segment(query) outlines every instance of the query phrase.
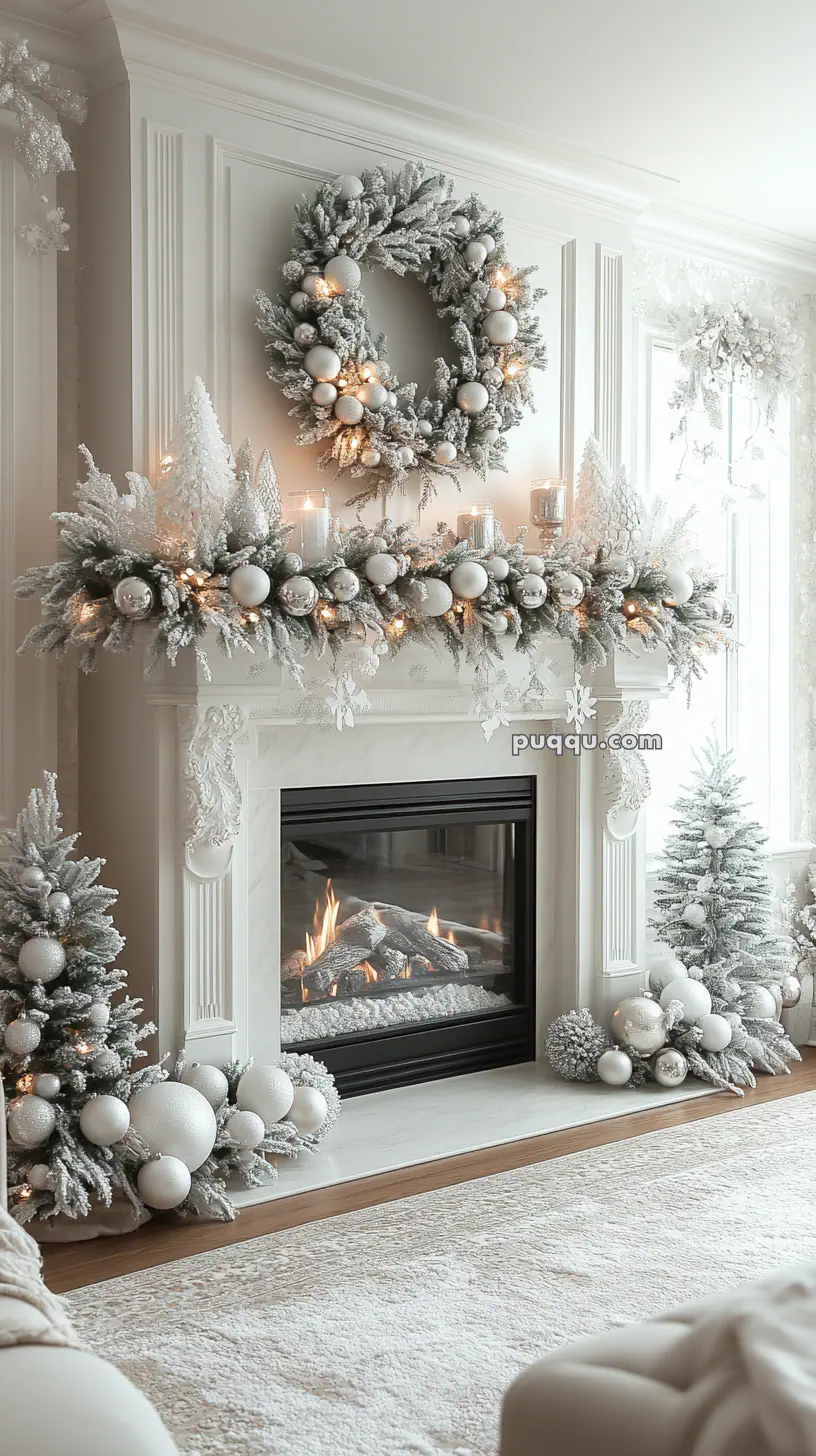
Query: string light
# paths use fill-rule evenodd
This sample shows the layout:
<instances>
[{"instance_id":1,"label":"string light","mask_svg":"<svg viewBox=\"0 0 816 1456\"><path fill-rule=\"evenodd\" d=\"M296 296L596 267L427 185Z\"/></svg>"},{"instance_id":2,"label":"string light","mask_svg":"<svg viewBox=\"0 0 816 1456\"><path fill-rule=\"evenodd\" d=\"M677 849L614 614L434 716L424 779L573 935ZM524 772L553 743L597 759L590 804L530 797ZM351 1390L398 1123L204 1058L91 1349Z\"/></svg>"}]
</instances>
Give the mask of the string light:
<instances>
[{"instance_id":1,"label":"string light","mask_svg":"<svg viewBox=\"0 0 816 1456\"><path fill-rule=\"evenodd\" d=\"M25 1185L18 1190L18 1197L22 1200L27 1200L32 1196L33 1190L29 1185Z\"/></svg>"},{"instance_id":2,"label":"string light","mask_svg":"<svg viewBox=\"0 0 816 1456\"><path fill-rule=\"evenodd\" d=\"M32 1089L34 1079L32 1074L25 1074L18 1079L16 1083L16 1089L18 1093L25 1094L30 1093Z\"/></svg>"},{"instance_id":3,"label":"string light","mask_svg":"<svg viewBox=\"0 0 816 1456\"><path fill-rule=\"evenodd\" d=\"M160 474L165 477L169 474L174 462L174 456L168 452L160 459L159 466Z\"/></svg>"},{"instance_id":4,"label":"string light","mask_svg":"<svg viewBox=\"0 0 816 1456\"><path fill-rule=\"evenodd\" d=\"M621 608L622 613L628 622L632 622L637 619L640 613L640 607L637 601L630 599L626 599Z\"/></svg>"},{"instance_id":5,"label":"string light","mask_svg":"<svg viewBox=\"0 0 816 1456\"><path fill-rule=\"evenodd\" d=\"M254 611L249 611L246 615L246 621L250 623L256 623L261 619L258 613Z\"/></svg>"},{"instance_id":6,"label":"string light","mask_svg":"<svg viewBox=\"0 0 816 1456\"><path fill-rule=\"evenodd\" d=\"M406 629L406 622L403 616L397 616L391 619L390 626L394 636L402 636Z\"/></svg>"},{"instance_id":7,"label":"string light","mask_svg":"<svg viewBox=\"0 0 816 1456\"><path fill-rule=\"evenodd\" d=\"M81 1040L76 1043L75 1048L76 1052L81 1055L87 1055L94 1050L93 1045L83 1040Z\"/></svg>"},{"instance_id":8,"label":"string light","mask_svg":"<svg viewBox=\"0 0 816 1456\"><path fill-rule=\"evenodd\" d=\"M335 625L336 621L336 612L333 606L328 603L324 603L320 609L320 615L323 621L328 625Z\"/></svg>"}]
</instances>

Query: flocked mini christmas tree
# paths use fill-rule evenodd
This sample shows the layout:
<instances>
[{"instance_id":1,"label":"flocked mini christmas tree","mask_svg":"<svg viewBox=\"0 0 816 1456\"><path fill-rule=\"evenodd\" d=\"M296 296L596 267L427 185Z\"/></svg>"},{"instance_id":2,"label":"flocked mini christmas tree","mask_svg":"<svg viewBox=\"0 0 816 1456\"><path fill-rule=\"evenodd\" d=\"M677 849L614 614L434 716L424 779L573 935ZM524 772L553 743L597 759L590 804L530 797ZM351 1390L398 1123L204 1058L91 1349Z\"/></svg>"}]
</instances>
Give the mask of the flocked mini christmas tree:
<instances>
[{"instance_id":1,"label":"flocked mini christmas tree","mask_svg":"<svg viewBox=\"0 0 816 1456\"><path fill-rule=\"evenodd\" d=\"M117 894L97 883L103 861L72 857L77 835L64 835L60 828L55 774L45 774L45 789L33 789L13 831L4 836L8 857L0 869L0 1066L8 1108L10 1206L23 1223L36 1214L62 1213L74 1218L86 1215L95 1201L108 1205L118 1189L138 1211L145 1207L136 1189L136 1173L145 1156L125 1139L130 1120L127 1104L135 1088L160 1080L166 1075L157 1065L136 1070L135 1063L147 1054L138 1045L154 1028L139 1022L141 1001L121 993L127 984L126 972L112 967L124 944L108 912Z\"/></svg>"},{"instance_id":2,"label":"flocked mini christmas tree","mask_svg":"<svg viewBox=\"0 0 816 1456\"><path fill-rule=\"evenodd\" d=\"M800 1059L776 1017L782 1006L796 1004L798 983L792 974L790 942L774 927L775 897L763 854L766 836L758 823L747 819L741 789L744 780L734 770L733 755L709 741L699 758L693 786L676 800L674 830L666 841L655 901L657 913L651 922L663 941L692 978L703 983L711 997L711 1012L692 1025L682 1024L671 1034L672 1043L686 1055L692 1072L717 1084L754 1085L752 1068L774 1073L787 1070L789 1061ZM665 978L675 979L671 957L652 965L650 976L653 988L659 990Z\"/></svg>"}]
</instances>

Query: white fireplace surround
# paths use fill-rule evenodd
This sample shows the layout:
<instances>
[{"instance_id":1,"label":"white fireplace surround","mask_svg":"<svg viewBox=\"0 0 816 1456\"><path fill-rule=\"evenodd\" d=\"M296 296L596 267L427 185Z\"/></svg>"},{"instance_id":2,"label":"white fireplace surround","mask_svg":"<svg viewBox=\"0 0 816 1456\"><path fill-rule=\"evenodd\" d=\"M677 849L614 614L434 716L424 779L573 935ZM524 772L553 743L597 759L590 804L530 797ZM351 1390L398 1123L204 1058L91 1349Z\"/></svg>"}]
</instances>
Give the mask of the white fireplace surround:
<instances>
[{"instance_id":1,"label":"white fireplace surround","mask_svg":"<svg viewBox=\"0 0 816 1456\"><path fill-rule=\"evenodd\" d=\"M280 1048L280 791L305 786L533 775L537 783L536 914L537 1042L553 1015L578 1005L602 1011L642 984L645 952L645 858L640 813L643 754L593 751L559 756L549 749L511 753L511 732L565 729L565 691L575 675L570 649L549 644L551 692L539 721L518 714L487 743L472 710L467 669L459 681L448 666L407 647L396 662L386 660L368 689L371 711L341 733L301 722L297 715L298 692L273 665L251 678L251 659L225 660L214 647L210 656L213 680L207 684L189 655L174 669L165 666L144 677L140 653L106 660L84 694L82 732L95 780L84 797L87 849L105 849L120 898L116 920L127 936L130 980L156 1014L161 1052L173 1052L184 1043L194 1059L224 1062L235 1056L275 1057ZM587 678L597 698L597 717L587 727L601 736L644 715L640 705L666 693L666 663L661 653L618 654L605 671ZM511 682L525 674L525 658L509 649L505 664ZM407 674L421 660L428 677L416 684ZM315 664L322 679L332 674L328 664Z\"/></svg>"}]
</instances>

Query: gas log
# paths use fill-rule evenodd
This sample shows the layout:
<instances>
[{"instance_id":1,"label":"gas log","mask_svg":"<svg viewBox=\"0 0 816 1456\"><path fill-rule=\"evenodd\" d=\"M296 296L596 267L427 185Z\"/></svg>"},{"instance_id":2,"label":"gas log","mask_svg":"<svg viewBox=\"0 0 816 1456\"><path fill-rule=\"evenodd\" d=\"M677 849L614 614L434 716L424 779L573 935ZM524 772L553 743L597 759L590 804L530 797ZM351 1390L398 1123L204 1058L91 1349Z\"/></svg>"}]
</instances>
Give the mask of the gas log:
<instances>
[{"instance_id":1,"label":"gas log","mask_svg":"<svg viewBox=\"0 0 816 1456\"><path fill-rule=\"evenodd\" d=\"M468 954L461 947L430 933L407 912L397 907L389 906L383 915L384 923L396 932L395 936L388 935L385 943L391 946L396 943L401 950L407 942L410 953L425 956L436 971L457 975L466 973L468 969Z\"/></svg>"},{"instance_id":2,"label":"gas log","mask_svg":"<svg viewBox=\"0 0 816 1456\"><path fill-rule=\"evenodd\" d=\"M333 942L323 952L303 973L302 981L307 990L319 993L325 993L333 981L343 974L352 970L369 957L369 950L366 946L349 945L339 942Z\"/></svg>"},{"instance_id":3,"label":"gas log","mask_svg":"<svg viewBox=\"0 0 816 1456\"><path fill-rule=\"evenodd\" d=\"M343 922L336 930L336 941L349 945L360 946L370 950L377 946L387 935L387 928L379 919L373 907L367 906Z\"/></svg>"},{"instance_id":4,"label":"gas log","mask_svg":"<svg viewBox=\"0 0 816 1456\"><path fill-rule=\"evenodd\" d=\"M387 941L369 954L369 962L380 974L380 979L386 981L394 980L407 969L409 959L407 954L400 950L392 948Z\"/></svg>"}]
</instances>

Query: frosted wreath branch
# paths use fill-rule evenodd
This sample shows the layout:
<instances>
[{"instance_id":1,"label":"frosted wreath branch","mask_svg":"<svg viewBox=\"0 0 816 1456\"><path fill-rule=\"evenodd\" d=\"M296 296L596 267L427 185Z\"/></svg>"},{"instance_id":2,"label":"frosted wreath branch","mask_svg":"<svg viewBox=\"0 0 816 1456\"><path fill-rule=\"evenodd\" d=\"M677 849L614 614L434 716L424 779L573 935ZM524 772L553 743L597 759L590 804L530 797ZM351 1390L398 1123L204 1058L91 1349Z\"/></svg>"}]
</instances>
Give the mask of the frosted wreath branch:
<instances>
[{"instance_id":1,"label":"frosted wreath branch","mask_svg":"<svg viewBox=\"0 0 816 1456\"><path fill-rule=\"evenodd\" d=\"M70 171L75 169L72 154L59 122L50 118L44 108L51 108L61 119L82 124L88 111L84 96L52 83L49 64L31 55L28 40L19 36L6 41L0 40L0 108L11 110L17 116L19 131L16 147L22 164L30 179L35 182L50 172Z\"/></svg>"}]
</instances>

